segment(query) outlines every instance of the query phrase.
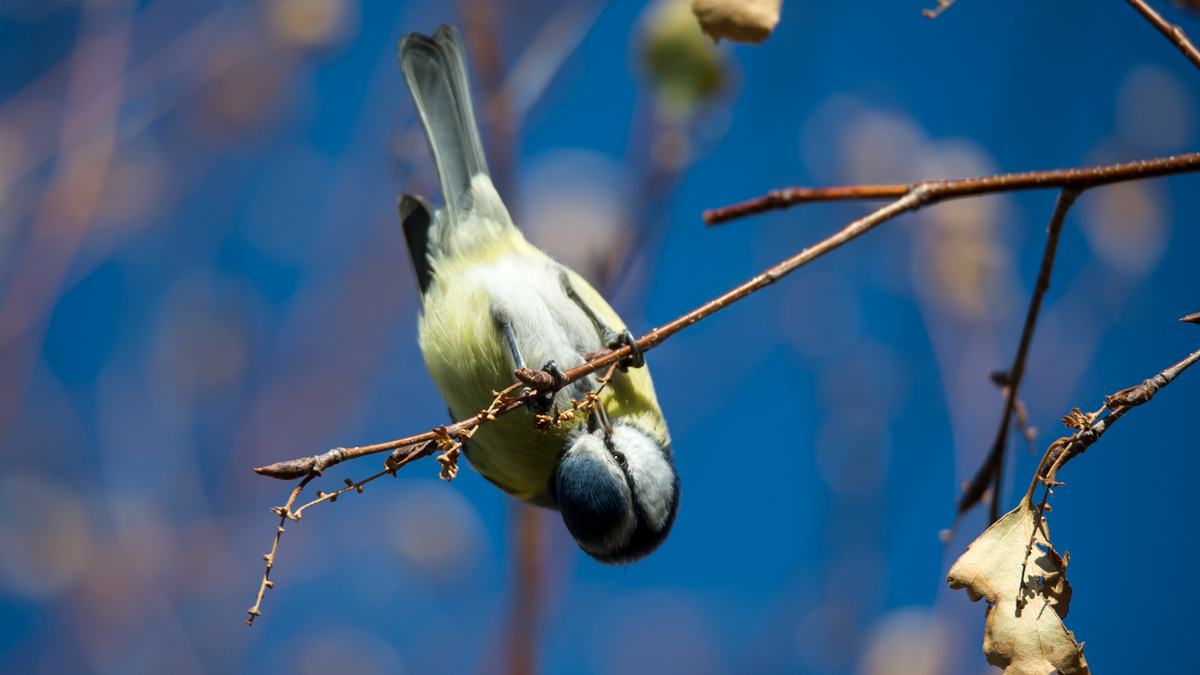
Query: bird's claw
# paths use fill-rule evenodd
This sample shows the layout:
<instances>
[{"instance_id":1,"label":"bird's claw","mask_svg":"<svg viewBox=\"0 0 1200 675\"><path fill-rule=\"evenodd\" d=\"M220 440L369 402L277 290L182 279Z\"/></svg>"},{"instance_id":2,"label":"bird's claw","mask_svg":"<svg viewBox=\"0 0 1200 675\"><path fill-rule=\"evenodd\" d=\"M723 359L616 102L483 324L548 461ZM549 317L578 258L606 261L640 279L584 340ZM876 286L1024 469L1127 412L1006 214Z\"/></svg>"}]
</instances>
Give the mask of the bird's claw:
<instances>
[{"instance_id":1,"label":"bird's claw","mask_svg":"<svg viewBox=\"0 0 1200 675\"><path fill-rule=\"evenodd\" d=\"M635 368L640 368L645 365L644 356L640 346L629 329L625 329L608 341L608 347L614 349L624 346L629 346L631 352L629 356L619 362L618 367L622 372L626 372L630 367Z\"/></svg>"},{"instance_id":2,"label":"bird's claw","mask_svg":"<svg viewBox=\"0 0 1200 675\"><path fill-rule=\"evenodd\" d=\"M546 392L545 394L537 395L530 398L527 405L535 414L546 414L552 406L555 392L566 385L566 377L553 360L547 362L541 371L535 373L529 372L529 379L521 378L527 385L525 393Z\"/></svg>"}]
</instances>

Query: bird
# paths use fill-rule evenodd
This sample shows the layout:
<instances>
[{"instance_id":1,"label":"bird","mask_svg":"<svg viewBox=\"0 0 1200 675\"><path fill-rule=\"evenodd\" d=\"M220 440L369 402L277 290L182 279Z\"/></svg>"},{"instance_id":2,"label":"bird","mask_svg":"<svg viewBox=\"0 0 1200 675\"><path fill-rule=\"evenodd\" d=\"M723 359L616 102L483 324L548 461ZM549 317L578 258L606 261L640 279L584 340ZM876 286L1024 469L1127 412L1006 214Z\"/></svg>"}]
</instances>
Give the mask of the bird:
<instances>
[{"instance_id":1,"label":"bird","mask_svg":"<svg viewBox=\"0 0 1200 675\"><path fill-rule=\"evenodd\" d=\"M640 349L620 317L586 280L527 241L513 221L490 176L473 107L462 39L455 27L443 23L432 36L413 31L397 43L400 66L427 140L443 202L437 210L419 196L402 195L398 207L420 295L418 341L431 377L455 422L477 414L494 402L495 392L517 383L516 370L538 365L562 388L479 428L463 446L463 454L478 473L511 497L559 512L569 533L584 552L604 565L627 565L647 557L667 539L678 513L681 492L668 429ZM562 371L585 363L584 355L628 344L632 351L602 388L591 375L564 386ZM534 427L534 414L564 409L598 391L596 409L543 431Z\"/></svg>"}]
</instances>

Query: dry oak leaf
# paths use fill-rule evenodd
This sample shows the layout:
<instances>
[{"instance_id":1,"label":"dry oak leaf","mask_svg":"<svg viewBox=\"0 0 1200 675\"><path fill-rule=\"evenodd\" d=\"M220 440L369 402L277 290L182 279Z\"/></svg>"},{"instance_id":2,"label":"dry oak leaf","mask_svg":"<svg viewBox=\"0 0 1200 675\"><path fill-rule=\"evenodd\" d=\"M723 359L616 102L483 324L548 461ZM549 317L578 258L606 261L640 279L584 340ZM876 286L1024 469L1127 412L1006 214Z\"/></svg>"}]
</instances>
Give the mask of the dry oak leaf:
<instances>
[{"instance_id":1,"label":"dry oak leaf","mask_svg":"<svg viewBox=\"0 0 1200 675\"><path fill-rule=\"evenodd\" d=\"M759 44L768 38L779 21L782 0L692 0L691 5L703 31L715 40L726 39L737 42Z\"/></svg>"},{"instance_id":2,"label":"dry oak leaf","mask_svg":"<svg viewBox=\"0 0 1200 675\"><path fill-rule=\"evenodd\" d=\"M1069 609L1070 589L1065 576L1066 561L1053 550L1044 525L1036 534L1033 547L1028 547L1039 515L1028 494L1018 506L995 523L976 539L950 569L947 580L953 589L965 588L973 602L985 597L990 605L987 615L983 648L987 661L994 666L1005 668L1006 675L1048 675L1057 669L1063 675L1087 675L1089 671L1081 645L1062 622Z\"/></svg>"}]
</instances>

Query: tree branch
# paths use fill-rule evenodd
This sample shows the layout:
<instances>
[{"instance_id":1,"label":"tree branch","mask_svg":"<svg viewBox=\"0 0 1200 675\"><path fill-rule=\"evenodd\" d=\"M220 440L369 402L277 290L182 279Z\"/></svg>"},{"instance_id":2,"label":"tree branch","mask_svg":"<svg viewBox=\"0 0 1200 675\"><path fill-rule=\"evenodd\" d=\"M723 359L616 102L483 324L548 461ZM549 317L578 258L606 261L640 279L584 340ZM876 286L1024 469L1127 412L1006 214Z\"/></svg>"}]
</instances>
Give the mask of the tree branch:
<instances>
[{"instance_id":1,"label":"tree branch","mask_svg":"<svg viewBox=\"0 0 1200 675\"><path fill-rule=\"evenodd\" d=\"M1180 362L1138 385L1107 396L1105 406L1093 413L1083 414L1077 407L1063 419L1064 424L1077 430L1072 436L1058 439L1047 450L1040 462L1026 494L1026 499L1031 499L1039 482L1045 485L1046 489L1037 510L1036 527L1026 547L1026 563L1022 567L1021 579L1023 587L1026 582L1025 570L1037 531L1041 530L1046 537L1044 529L1044 514L1048 509L1048 499L1053 494L1052 488L1063 484L1056 481L1057 472L1071 459L1083 453L1132 408L1150 400L1157 391L1169 384L1185 370L1200 360L1200 349ZM1099 418L1105 409L1111 410L1107 416ZM1180 320L1185 321L1198 315L1191 315Z\"/></svg>"},{"instance_id":2,"label":"tree branch","mask_svg":"<svg viewBox=\"0 0 1200 675\"><path fill-rule=\"evenodd\" d=\"M817 201L882 199L903 196L922 189L927 195L923 204L931 204L951 199L998 193L1051 188L1084 190L1089 188L1113 183L1194 172L1200 170L1200 152L1099 167L1035 171L964 179L920 182L909 185L900 184L825 188L790 188L772 191L765 196L724 207L707 210L702 214L706 224L712 226L765 212Z\"/></svg>"},{"instance_id":3,"label":"tree branch","mask_svg":"<svg viewBox=\"0 0 1200 675\"><path fill-rule=\"evenodd\" d=\"M915 210L925 203L923 190L914 190L900 199L848 225L840 231L771 268L721 296L670 322L650 331L637 340L642 352L651 350L673 335L742 299L774 283L791 272L889 220L910 210ZM289 480L320 473L325 469L345 461L393 450L395 455L410 457L405 449L438 439L439 431L435 430L393 441L351 448L336 448L320 455L290 460L254 469L255 473L283 480ZM533 393L513 399L498 399L489 410L443 428L452 436L472 430L490 419L504 415L525 405ZM630 347L624 346L614 350L607 350L580 366L564 371L563 387L583 378L630 355ZM519 383L500 393L512 391Z\"/></svg>"},{"instance_id":4,"label":"tree branch","mask_svg":"<svg viewBox=\"0 0 1200 675\"><path fill-rule=\"evenodd\" d=\"M1003 376L1006 392L1006 399L999 430L987 458L965 490L957 508L960 514L972 508L980 501L990 485L994 488L989 512L991 523L999 519L999 510L1001 479L1008 434L1025 370L1026 359L1045 294L1049 288L1059 240L1066 215L1080 193L1079 189L1067 188L1060 193L1050 220L1047 239L1040 268L1030 301L1020 341L1011 367Z\"/></svg>"},{"instance_id":5,"label":"tree branch","mask_svg":"<svg viewBox=\"0 0 1200 675\"><path fill-rule=\"evenodd\" d=\"M1063 189L1050 226L1051 234L1017 358L1010 373L1023 372L1025 355L1053 263L1053 255L1066 211L1078 193L1089 187L1124 181L1200 171L1200 152L1184 155L1101 167L1032 172L947 181L933 181L914 184L780 190L759 199L704 213L707 223L713 224L810 201L898 198L715 299L643 335L637 342L643 352L653 349L673 335L768 286L797 269L898 216L944 200L993 193L1057 187ZM254 469L257 473L282 480L301 479L285 506L271 509L281 517L270 555L263 556L267 565L249 623L258 615L265 590L273 586L268 579L286 519L299 520L301 510L317 503L336 500L337 495L365 484L442 448L447 451L437 459L443 464L443 478L453 477L457 454L452 452L481 425L524 406L531 399L553 389L536 378L537 373L517 371L519 382L498 393L490 408L470 418L417 435L374 445L333 449L320 455L290 460ZM384 471L331 494L318 494L316 499L295 512L290 509L304 487L325 469L345 461L392 450ZM590 355L588 362L564 372L563 387L608 366L607 380L618 362L632 353L628 345ZM1005 430L1016 403L1017 387L1012 385L1005 409ZM506 396L523 385L532 391L512 399ZM579 411L592 404L590 400L576 403ZM538 423L558 423L547 419Z\"/></svg>"},{"instance_id":6,"label":"tree branch","mask_svg":"<svg viewBox=\"0 0 1200 675\"><path fill-rule=\"evenodd\" d=\"M280 516L280 522L277 528L270 553L262 556L266 564L265 571L256 598L256 602L248 611L249 617L245 624L252 626L255 619L261 615L261 606L266 590L275 586L268 578L273 567L281 536L284 531L284 525L289 516L291 507L294 503L304 488L318 474L310 474L301 481L293 490L285 506L273 508L273 512Z\"/></svg>"},{"instance_id":7,"label":"tree branch","mask_svg":"<svg viewBox=\"0 0 1200 675\"><path fill-rule=\"evenodd\" d=\"M1086 451L1095 442L1123 416L1133 408L1149 401L1157 392L1171 383L1183 372L1200 361L1200 349L1179 362L1140 384L1126 389L1106 397L1106 402L1104 408L1086 417L1095 419L1107 408L1110 413L1092 424L1086 424L1073 436L1057 441L1048 451L1045 459L1039 467L1039 474L1048 466L1044 479L1052 481L1057 471L1070 460ZM1071 417L1078 418L1074 413Z\"/></svg>"},{"instance_id":8,"label":"tree branch","mask_svg":"<svg viewBox=\"0 0 1200 675\"><path fill-rule=\"evenodd\" d=\"M1200 69L1200 51L1186 35L1181 27L1170 23L1159 13L1143 0L1127 0L1141 15L1164 35L1170 42L1176 46L1183 55Z\"/></svg>"}]
</instances>

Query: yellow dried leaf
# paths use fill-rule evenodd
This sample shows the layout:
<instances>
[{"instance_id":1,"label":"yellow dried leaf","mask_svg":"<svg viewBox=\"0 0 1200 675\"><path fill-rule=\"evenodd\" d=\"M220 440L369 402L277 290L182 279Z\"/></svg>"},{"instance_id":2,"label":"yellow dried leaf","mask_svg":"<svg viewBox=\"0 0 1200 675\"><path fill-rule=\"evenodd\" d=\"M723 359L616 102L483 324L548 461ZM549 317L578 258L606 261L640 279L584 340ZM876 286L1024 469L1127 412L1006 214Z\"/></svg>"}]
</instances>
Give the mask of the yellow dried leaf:
<instances>
[{"instance_id":1,"label":"yellow dried leaf","mask_svg":"<svg viewBox=\"0 0 1200 675\"><path fill-rule=\"evenodd\" d=\"M973 602L985 597L989 603L983 648L988 663L1006 669L1006 675L1047 675L1057 669L1063 675L1085 675L1089 672L1082 647L1061 621L1068 613L1071 590L1065 576L1066 560L1058 556L1047 539L1045 527L1034 533L1038 512L1027 495L1018 507L1001 518L972 543L950 570L947 579L952 589L965 588ZM1035 545L1029 549L1031 535Z\"/></svg>"},{"instance_id":2,"label":"yellow dried leaf","mask_svg":"<svg viewBox=\"0 0 1200 675\"><path fill-rule=\"evenodd\" d=\"M702 30L716 41L723 38L738 42L759 44L768 38L779 20L782 0L692 0L692 9L700 23Z\"/></svg>"},{"instance_id":3,"label":"yellow dried leaf","mask_svg":"<svg viewBox=\"0 0 1200 675\"><path fill-rule=\"evenodd\" d=\"M434 441L439 451L448 452L459 446L459 443L449 432L445 425L441 425L439 428L432 430L435 436Z\"/></svg>"}]
</instances>

